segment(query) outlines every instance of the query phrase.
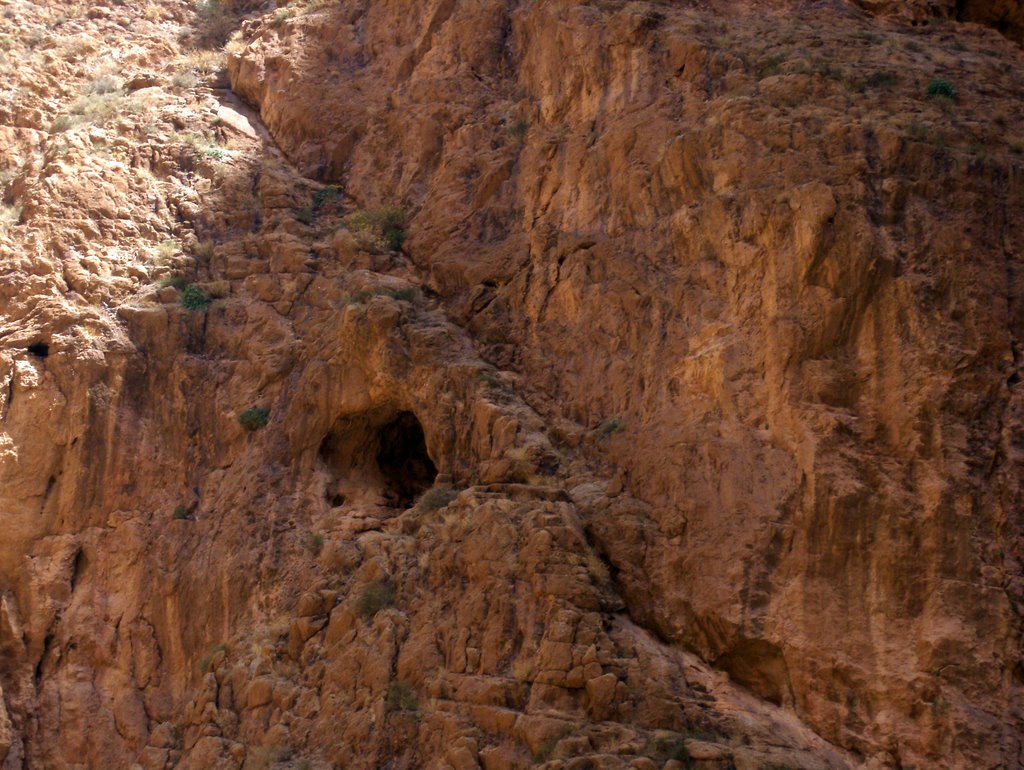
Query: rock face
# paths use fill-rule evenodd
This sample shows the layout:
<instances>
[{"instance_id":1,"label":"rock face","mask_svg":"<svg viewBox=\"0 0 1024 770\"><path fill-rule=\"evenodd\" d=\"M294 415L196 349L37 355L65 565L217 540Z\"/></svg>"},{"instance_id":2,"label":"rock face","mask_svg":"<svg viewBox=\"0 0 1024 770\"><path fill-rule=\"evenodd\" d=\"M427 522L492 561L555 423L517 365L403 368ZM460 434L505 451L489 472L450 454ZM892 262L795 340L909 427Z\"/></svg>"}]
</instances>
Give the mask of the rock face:
<instances>
[{"instance_id":1,"label":"rock face","mask_svg":"<svg viewBox=\"0 0 1024 770\"><path fill-rule=\"evenodd\" d=\"M1014 768L1023 765L1024 387L1021 382L1024 143L1020 4L528 2L313 2L276 8L163 0L146 4L15 3L3 18L7 89L0 104L4 205L0 249L0 650L2 768L674 768Z\"/></svg>"}]
</instances>

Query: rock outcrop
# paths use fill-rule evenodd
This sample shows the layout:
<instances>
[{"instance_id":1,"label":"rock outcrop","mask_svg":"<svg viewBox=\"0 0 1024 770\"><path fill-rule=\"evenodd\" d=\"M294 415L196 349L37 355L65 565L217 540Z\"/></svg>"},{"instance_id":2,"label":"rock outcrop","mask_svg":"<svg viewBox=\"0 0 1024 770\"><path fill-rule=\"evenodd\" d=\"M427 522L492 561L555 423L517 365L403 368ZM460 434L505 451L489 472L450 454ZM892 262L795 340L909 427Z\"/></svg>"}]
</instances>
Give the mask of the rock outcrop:
<instances>
[{"instance_id":1,"label":"rock outcrop","mask_svg":"<svg viewBox=\"0 0 1024 770\"><path fill-rule=\"evenodd\" d=\"M1024 149L1019 4L958 4L919 16L878 3L429 2L160 3L14 3L3 18L7 88L0 106L4 207L0 247L0 650L0 750L4 768L611 768L1014 768L1024 762L1021 640L1024 387L1020 383Z\"/></svg>"}]
</instances>

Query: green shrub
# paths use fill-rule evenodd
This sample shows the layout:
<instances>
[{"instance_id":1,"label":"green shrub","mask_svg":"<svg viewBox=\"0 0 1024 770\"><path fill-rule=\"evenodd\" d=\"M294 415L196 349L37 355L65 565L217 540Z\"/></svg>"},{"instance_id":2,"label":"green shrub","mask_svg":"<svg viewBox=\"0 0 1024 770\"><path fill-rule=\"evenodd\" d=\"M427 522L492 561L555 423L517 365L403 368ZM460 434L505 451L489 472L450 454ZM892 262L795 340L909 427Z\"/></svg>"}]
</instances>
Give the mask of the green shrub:
<instances>
[{"instance_id":1,"label":"green shrub","mask_svg":"<svg viewBox=\"0 0 1024 770\"><path fill-rule=\"evenodd\" d=\"M506 134L515 142L520 143L525 140L529 129L529 124L525 121L520 119L505 127Z\"/></svg>"},{"instance_id":2,"label":"green shrub","mask_svg":"<svg viewBox=\"0 0 1024 770\"><path fill-rule=\"evenodd\" d=\"M358 611L365 619L370 619L375 616L377 612L393 605L394 597L394 589L389 583L382 581L373 581L365 586L358 601Z\"/></svg>"},{"instance_id":3,"label":"green shrub","mask_svg":"<svg viewBox=\"0 0 1024 770\"><path fill-rule=\"evenodd\" d=\"M62 115L57 117L51 125L50 129L50 133L62 133L71 129L81 121L74 116L68 115Z\"/></svg>"},{"instance_id":4,"label":"green shrub","mask_svg":"<svg viewBox=\"0 0 1024 770\"><path fill-rule=\"evenodd\" d=\"M550 759L562 736L552 736L544 741L532 757L534 764L543 764Z\"/></svg>"},{"instance_id":5,"label":"green shrub","mask_svg":"<svg viewBox=\"0 0 1024 770\"><path fill-rule=\"evenodd\" d=\"M926 93L928 97L953 98L955 91L953 85L944 79L936 78L929 83L926 89Z\"/></svg>"},{"instance_id":6,"label":"green shrub","mask_svg":"<svg viewBox=\"0 0 1024 770\"><path fill-rule=\"evenodd\" d=\"M318 554L322 549L325 541L323 536L318 533L309 533L307 542L311 551Z\"/></svg>"},{"instance_id":7,"label":"green shrub","mask_svg":"<svg viewBox=\"0 0 1024 770\"><path fill-rule=\"evenodd\" d=\"M758 64L757 68L758 74L762 76L775 75L780 73L782 68L781 66L789 58L786 52L778 52L767 57Z\"/></svg>"},{"instance_id":8,"label":"green shrub","mask_svg":"<svg viewBox=\"0 0 1024 770\"><path fill-rule=\"evenodd\" d=\"M385 700L386 710L390 712L399 711L417 711L419 703L414 690L409 683L399 680L392 680L389 684Z\"/></svg>"},{"instance_id":9,"label":"green shrub","mask_svg":"<svg viewBox=\"0 0 1024 770\"><path fill-rule=\"evenodd\" d=\"M254 407L244 411L238 415L238 422L246 431L251 432L255 431L267 425L269 421L269 417L270 413L268 409L261 407Z\"/></svg>"},{"instance_id":10,"label":"green shrub","mask_svg":"<svg viewBox=\"0 0 1024 770\"><path fill-rule=\"evenodd\" d=\"M620 432L625 429L625 424L620 418L613 418L606 421L599 426L597 430L600 437L604 438L614 433Z\"/></svg>"},{"instance_id":11,"label":"green shrub","mask_svg":"<svg viewBox=\"0 0 1024 770\"><path fill-rule=\"evenodd\" d=\"M391 207L381 208L356 212L345 218L343 224L356 238L357 244L362 248L373 251L399 250L406 239L405 228L406 215L403 209Z\"/></svg>"},{"instance_id":12,"label":"green shrub","mask_svg":"<svg viewBox=\"0 0 1024 770\"><path fill-rule=\"evenodd\" d=\"M334 186L327 186L315 192L312 197L312 209L315 213L330 201L340 197L342 192L340 187Z\"/></svg>"},{"instance_id":13,"label":"green shrub","mask_svg":"<svg viewBox=\"0 0 1024 770\"><path fill-rule=\"evenodd\" d=\"M413 287L412 287L389 291L387 294L392 298L401 301L413 302L417 298L419 293L417 288Z\"/></svg>"},{"instance_id":14,"label":"green shrub","mask_svg":"<svg viewBox=\"0 0 1024 770\"><path fill-rule=\"evenodd\" d=\"M200 83L198 76L190 69L178 73L173 76L171 82L174 87L187 89L196 87Z\"/></svg>"},{"instance_id":15,"label":"green shrub","mask_svg":"<svg viewBox=\"0 0 1024 770\"><path fill-rule=\"evenodd\" d=\"M459 490L444 486L430 488L420 496L416 503L416 509L422 512L430 512L444 507L451 503L459 494Z\"/></svg>"},{"instance_id":16,"label":"green shrub","mask_svg":"<svg viewBox=\"0 0 1024 770\"><path fill-rule=\"evenodd\" d=\"M219 47L226 42L232 30L232 18L219 0L200 0L195 4L196 18L196 28L198 32L198 39L201 44L213 47Z\"/></svg>"},{"instance_id":17,"label":"green shrub","mask_svg":"<svg viewBox=\"0 0 1024 770\"><path fill-rule=\"evenodd\" d=\"M204 310L211 304L212 300L203 289L194 284L188 284L182 292L181 302L182 306L191 311Z\"/></svg>"},{"instance_id":18,"label":"green shrub","mask_svg":"<svg viewBox=\"0 0 1024 770\"><path fill-rule=\"evenodd\" d=\"M199 661L199 667L201 671L205 673L209 669L213 659L217 653L226 651L226 645L222 643L213 647L208 654Z\"/></svg>"},{"instance_id":19,"label":"green shrub","mask_svg":"<svg viewBox=\"0 0 1024 770\"><path fill-rule=\"evenodd\" d=\"M188 513L186 508L182 506L179 506L174 509L173 518L176 520L183 520L188 518Z\"/></svg>"},{"instance_id":20,"label":"green shrub","mask_svg":"<svg viewBox=\"0 0 1024 770\"><path fill-rule=\"evenodd\" d=\"M683 739L684 738L660 738L654 741L653 746L649 746L649 754L659 765L671 760L679 761L686 768L692 767L693 761Z\"/></svg>"}]
</instances>

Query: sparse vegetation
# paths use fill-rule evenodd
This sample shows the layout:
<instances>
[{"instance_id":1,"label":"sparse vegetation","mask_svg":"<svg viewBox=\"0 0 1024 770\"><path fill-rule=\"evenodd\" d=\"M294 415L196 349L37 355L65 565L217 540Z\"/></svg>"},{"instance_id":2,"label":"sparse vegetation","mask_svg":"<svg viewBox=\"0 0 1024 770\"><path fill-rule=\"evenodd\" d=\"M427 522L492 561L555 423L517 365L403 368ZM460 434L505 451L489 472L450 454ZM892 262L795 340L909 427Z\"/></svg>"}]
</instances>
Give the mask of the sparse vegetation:
<instances>
[{"instance_id":1,"label":"sparse vegetation","mask_svg":"<svg viewBox=\"0 0 1024 770\"><path fill-rule=\"evenodd\" d=\"M196 28L198 32L198 42L205 47L218 47L223 45L227 40L232 30L232 18L219 0L198 0L195 5L196 21Z\"/></svg>"},{"instance_id":2,"label":"sparse vegetation","mask_svg":"<svg viewBox=\"0 0 1024 770\"><path fill-rule=\"evenodd\" d=\"M870 88L874 89L881 88L888 88L896 84L899 79L895 73L883 70L871 73L865 80L865 85Z\"/></svg>"},{"instance_id":3,"label":"sparse vegetation","mask_svg":"<svg viewBox=\"0 0 1024 770\"><path fill-rule=\"evenodd\" d=\"M194 134L185 134L180 137L183 142L190 146L195 153L200 156L216 160L223 160L230 157L231 153L213 141L202 136Z\"/></svg>"},{"instance_id":4,"label":"sparse vegetation","mask_svg":"<svg viewBox=\"0 0 1024 770\"><path fill-rule=\"evenodd\" d=\"M387 292L387 295L396 300L411 302L417 298L419 294L418 289L414 287L408 287L402 289L394 290Z\"/></svg>"},{"instance_id":5,"label":"sparse vegetation","mask_svg":"<svg viewBox=\"0 0 1024 770\"><path fill-rule=\"evenodd\" d=\"M283 8L276 11L273 17L273 22L276 24L280 24L291 18L295 15L295 10L291 8Z\"/></svg>"},{"instance_id":6,"label":"sparse vegetation","mask_svg":"<svg viewBox=\"0 0 1024 770\"><path fill-rule=\"evenodd\" d=\"M20 222L23 212L23 206L15 204L8 206L0 206L0 228L5 228L10 225L16 224Z\"/></svg>"},{"instance_id":7,"label":"sparse vegetation","mask_svg":"<svg viewBox=\"0 0 1024 770\"><path fill-rule=\"evenodd\" d=\"M159 285L162 287L172 287L180 291L184 290L188 286L189 282L185 276L181 275L171 275L165 277L160 280Z\"/></svg>"},{"instance_id":8,"label":"sparse vegetation","mask_svg":"<svg viewBox=\"0 0 1024 770\"><path fill-rule=\"evenodd\" d=\"M393 680L389 683L385 703L388 712L401 711L409 712L418 710L418 700L412 686L407 682L400 680Z\"/></svg>"},{"instance_id":9,"label":"sparse vegetation","mask_svg":"<svg viewBox=\"0 0 1024 770\"><path fill-rule=\"evenodd\" d=\"M113 94L119 91L119 81L112 75L107 74L96 78L90 82L86 89L86 94L101 95Z\"/></svg>"},{"instance_id":10,"label":"sparse vegetation","mask_svg":"<svg viewBox=\"0 0 1024 770\"><path fill-rule=\"evenodd\" d=\"M316 191L312 197L312 209L315 214L326 204L342 195L342 191L340 187L331 185Z\"/></svg>"},{"instance_id":11,"label":"sparse vegetation","mask_svg":"<svg viewBox=\"0 0 1024 770\"><path fill-rule=\"evenodd\" d=\"M389 583L382 581L373 581L365 586L359 598L357 607L360 614L367 619L371 619L382 609L392 606L394 599L394 589Z\"/></svg>"},{"instance_id":12,"label":"sparse vegetation","mask_svg":"<svg viewBox=\"0 0 1024 770\"><path fill-rule=\"evenodd\" d=\"M955 94L955 89L951 83L941 78L936 78L929 83L926 89L927 96L933 98L952 98Z\"/></svg>"},{"instance_id":13,"label":"sparse vegetation","mask_svg":"<svg viewBox=\"0 0 1024 770\"><path fill-rule=\"evenodd\" d=\"M174 87L187 89L196 87L200 83L198 76L190 69L175 74L172 78L171 82Z\"/></svg>"},{"instance_id":14,"label":"sparse vegetation","mask_svg":"<svg viewBox=\"0 0 1024 770\"><path fill-rule=\"evenodd\" d=\"M201 288L194 284L188 284L182 292L181 301L182 306L191 311L205 310L212 302L210 296Z\"/></svg>"},{"instance_id":15,"label":"sparse vegetation","mask_svg":"<svg viewBox=\"0 0 1024 770\"><path fill-rule=\"evenodd\" d=\"M550 759L562 737L563 736L552 736L544 741L532 757L534 764L542 764Z\"/></svg>"},{"instance_id":16,"label":"sparse vegetation","mask_svg":"<svg viewBox=\"0 0 1024 770\"><path fill-rule=\"evenodd\" d=\"M420 496L416 503L416 509L422 512L430 512L444 507L451 503L459 494L459 490L444 486L438 486L427 490Z\"/></svg>"},{"instance_id":17,"label":"sparse vegetation","mask_svg":"<svg viewBox=\"0 0 1024 770\"><path fill-rule=\"evenodd\" d=\"M509 138L514 142L518 144L523 142L528 134L529 124L525 121L520 119L506 126L505 131Z\"/></svg>"},{"instance_id":18,"label":"sparse vegetation","mask_svg":"<svg viewBox=\"0 0 1024 770\"><path fill-rule=\"evenodd\" d=\"M400 249L406 238L404 229L406 217L403 209L392 207L381 208L356 212L345 218L343 224L355 237L360 248L371 251L394 251Z\"/></svg>"},{"instance_id":19,"label":"sparse vegetation","mask_svg":"<svg viewBox=\"0 0 1024 770\"><path fill-rule=\"evenodd\" d=\"M199 670L205 673L211 666L213 658L220 652L226 651L226 645L222 643L211 648L210 652L199 661Z\"/></svg>"},{"instance_id":20,"label":"sparse vegetation","mask_svg":"<svg viewBox=\"0 0 1024 770\"><path fill-rule=\"evenodd\" d=\"M187 509L183 506L179 506L174 509L173 515L174 520L183 520L188 518L188 513Z\"/></svg>"},{"instance_id":21,"label":"sparse vegetation","mask_svg":"<svg viewBox=\"0 0 1024 770\"><path fill-rule=\"evenodd\" d=\"M321 551L324 545L324 537L320 534L311 532L308 536L307 543L310 550L317 554Z\"/></svg>"},{"instance_id":22,"label":"sparse vegetation","mask_svg":"<svg viewBox=\"0 0 1024 770\"><path fill-rule=\"evenodd\" d=\"M375 296L387 296L399 301L416 302L420 297L420 290L416 287L407 287L400 289L388 289L366 290L358 292L345 298L343 304L346 305L363 303Z\"/></svg>"},{"instance_id":23,"label":"sparse vegetation","mask_svg":"<svg viewBox=\"0 0 1024 770\"><path fill-rule=\"evenodd\" d=\"M531 662L525 661L517 661L513 667L513 677L519 681L531 681L536 673L536 668Z\"/></svg>"},{"instance_id":24,"label":"sparse vegetation","mask_svg":"<svg viewBox=\"0 0 1024 770\"><path fill-rule=\"evenodd\" d=\"M159 259L164 260L169 260L179 252L179 243L171 238L160 243L157 248L157 254Z\"/></svg>"},{"instance_id":25,"label":"sparse vegetation","mask_svg":"<svg viewBox=\"0 0 1024 770\"><path fill-rule=\"evenodd\" d=\"M597 432L600 438L605 438L610 435L621 431L625 429L625 424L620 418L613 418L604 422L597 428Z\"/></svg>"},{"instance_id":26,"label":"sparse vegetation","mask_svg":"<svg viewBox=\"0 0 1024 770\"><path fill-rule=\"evenodd\" d=\"M253 432L267 425L269 421L270 413L268 409L261 407L254 407L244 411L238 415L238 422L247 432Z\"/></svg>"},{"instance_id":27,"label":"sparse vegetation","mask_svg":"<svg viewBox=\"0 0 1024 770\"><path fill-rule=\"evenodd\" d=\"M375 296L374 292L366 291L361 291L344 298L343 305L361 304L365 302L369 299Z\"/></svg>"},{"instance_id":28,"label":"sparse vegetation","mask_svg":"<svg viewBox=\"0 0 1024 770\"><path fill-rule=\"evenodd\" d=\"M192 253L195 257L207 260L211 258L214 253L215 245L212 240L205 240L197 243L192 249Z\"/></svg>"},{"instance_id":29,"label":"sparse vegetation","mask_svg":"<svg viewBox=\"0 0 1024 770\"><path fill-rule=\"evenodd\" d=\"M759 63L757 68L758 74L762 77L779 74L781 71L781 65L788 59L788 55L784 52L778 52L767 57Z\"/></svg>"},{"instance_id":30,"label":"sparse vegetation","mask_svg":"<svg viewBox=\"0 0 1024 770\"><path fill-rule=\"evenodd\" d=\"M270 770L275 764L289 760L294 756L294 750L288 747L274 745L270 746L249 748L242 770Z\"/></svg>"},{"instance_id":31,"label":"sparse vegetation","mask_svg":"<svg viewBox=\"0 0 1024 770\"><path fill-rule=\"evenodd\" d=\"M610 572L607 565L598 554L592 552L588 552L585 558L585 562L588 573L593 580L598 583L607 583L610 579Z\"/></svg>"},{"instance_id":32,"label":"sparse vegetation","mask_svg":"<svg viewBox=\"0 0 1024 770\"><path fill-rule=\"evenodd\" d=\"M682 737L673 737L671 738L657 738L648 748L648 755L658 763L662 764L670 760L674 760L682 763L684 767L692 767L693 761Z\"/></svg>"}]
</instances>

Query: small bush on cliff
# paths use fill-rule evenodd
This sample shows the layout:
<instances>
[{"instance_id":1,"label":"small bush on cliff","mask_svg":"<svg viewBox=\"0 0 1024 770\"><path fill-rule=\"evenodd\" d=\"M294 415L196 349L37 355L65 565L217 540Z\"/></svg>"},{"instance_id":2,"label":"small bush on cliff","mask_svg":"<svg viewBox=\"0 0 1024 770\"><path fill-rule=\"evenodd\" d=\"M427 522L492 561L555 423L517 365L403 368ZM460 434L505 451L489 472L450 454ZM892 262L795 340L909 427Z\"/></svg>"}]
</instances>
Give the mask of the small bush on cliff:
<instances>
[{"instance_id":1,"label":"small bush on cliff","mask_svg":"<svg viewBox=\"0 0 1024 770\"><path fill-rule=\"evenodd\" d=\"M287 761L293 757L295 752L289 747L274 745L249 748L242 770L269 770L278 763Z\"/></svg>"},{"instance_id":2,"label":"small bush on cliff","mask_svg":"<svg viewBox=\"0 0 1024 770\"><path fill-rule=\"evenodd\" d=\"M232 20L230 15L219 0L198 0L195 5L197 37L197 42L206 47L219 47L226 42L232 30Z\"/></svg>"},{"instance_id":3,"label":"small bush on cliff","mask_svg":"<svg viewBox=\"0 0 1024 770\"><path fill-rule=\"evenodd\" d=\"M506 126L505 132L511 141L515 144L520 144L524 142L529 130L529 124L523 120L518 120Z\"/></svg>"},{"instance_id":4,"label":"small bush on cliff","mask_svg":"<svg viewBox=\"0 0 1024 770\"><path fill-rule=\"evenodd\" d=\"M182 306L189 310L195 311L200 310L204 310L211 304L212 300L203 289L194 284L189 284L184 289L182 293L181 302Z\"/></svg>"},{"instance_id":5,"label":"small bush on cliff","mask_svg":"<svg viewBox=\"0 0 1024 770\"><path fill-rule=\"evenodd\" d=\"M940 78L936 78L929 83L926 89L926 93L928 97L951 98L955 95L955 90L952 84L945 80Z\"/></svg>"},{"instance_id":6,"label":"small bush on cliff","mask_svg":"<svg viewBox=\"0 0 1024 770\"><path fill-rule=\"evenodd\" d=\"M251 432L255 431L267 425L269 421L269 417L270 413L268 409L261 407L254 407L244 411L238 415L238 422L246 431Z\"/></svg>"},{"instance_id":7,"label":"small bush on cliff","mask_svg":"<svg viewBox=\"0 0 1024 770\"><path fill-rule=\"evenodd\" d=\"M329 202L341 196L342 192L340 187L331 185L316 191L312 196L312 211L317 212Z\"/></svg>"},{"instance_id":8,"label":"small bush on cliff","mask_svg":"<svg viewBox=\"0 0 1024 770\"><path fill-rule=\"evenodd\" d=\"M399 680L392 680L388 687L385 704L387 711L391 712L398 711L416 711L418 708L418 700L412 686L407 682Z\"/></svg>"},{"instance_id":9,"label":"small bush on cliff","mask_svg":"<svg viewBox=\"0 0 1024 770\"><path fill-rule=\"evenodd\" d=\"M679 762L686 768L693 767L693 761L683 739L684 738L660 738L648 744L647 753L650 758L654 759L656 763L660 765L671 760Z\"/></svg>"},{"instance_id":10,"label":"small bush on cliff","mask_svg":"<svg viewBox=\"0 0 1024 770\"><path fill-rule=\"evenodd\" d=\"M325 541L323 535L310 532L307 538L307 544L310 550L315 554L319 554L323 547Z\"/></svg>"},{"instance_id":11,"label":"small bush on cliff","mask_svg":"<svg viewBox=\"0 0 1024 770\"><path fill-rule=\"evenodd\" d=\"M598 436L601 438L605 438L610 435L621 431L625 429L625 424L621 419L613 418L606 421L599 426L597 430Z\"/></svg>"},{"instance_id":12,"label":"small bush on cliff","mask_svg":"<svg viewBox=\"0 0 1024 770\"><path fill-rule=\"evenodd\" d=\"M201 671L205 673L210 667L215 656L221 652L226 652L226 645L222 643L211 648L210 652L199 661L199 667Z\"/></svg>"},{"instance_id":13,"label":"small bush on cliff","mask_svg":"<svg viewBox=\"0 0 1024 770\"><path fill-rule=\"evenodd\" d=\"M406 215L403 209L392 207L381 208L356 212L345 218L343 224L355 237L360 248L371 251L399 250L406 239L405 228Z\"/></svg>"},{"instance_id":14,"label":"small bush on cliff","mask_svg":"<svg viewBox=\"0 0 1024 770\"><path fill-rule=\"evenodd\" d=\"M108 74L98 77L89 83L86 89L86 93L91 94L103 95L110 94L117 92L120 86L118 80L113 76Z\"/></svg>"},{"instance_id":15,"label":"small bush on cliff","mask_svg":"<svg viewBox=\"0 0 1024 770\"><path fill-rule=\"evenodd\" d=\"M364 618L369 619L375 616L377 612L393 605L394 597L394 589L389 583L381 581L375 581L366 585L363 590L358 602L358 611Z\"/></svg>"},{"instance_id":16,"label":"small bush on cliff","mask_svg":"<svg viewBox=\"0 0 1024 770\"><path fill-rule=\"evenodd\" d=\"M188 518L188 513L186 508L182 506L179 506L174 509L173 518L176 520L184 520Z\"/></svg>"},{"instance_id":17,"label":"small bush on cliff","mask_svg":"<svg viewBox=\"0 0 1024 770\"><path fill-rule=\"evenodd\" d=\"M408 287L387 292L387 295L394 299L401 301L412 302L418 298L418 290L414 287Z\"/></svg>"},{"instance_id":18,"label":"small bush on cliff","mask_svg":"<svg viewBox=\"0 0 1024 770\"><path fill-rule=\"evenodd\" d=\"M444 486L439 487L434 487L424 492L416 502L416 509L422 512L430 512L444 507L451 503L459 494L459 490Z\"/></svg>"},{"instance_id":19,"label":"small bush on cliff","mask_svg":"<svg viewBox=\"0 0 1024 770\"><path fill-rule=\"evenodd\" d=\"M161 279L159 285L162 287L172 287L180 291L184 290L189 284L188 279L182 275L170 275Z\"/></svg>"}]
</instances>

